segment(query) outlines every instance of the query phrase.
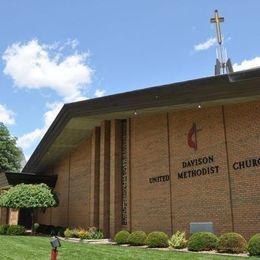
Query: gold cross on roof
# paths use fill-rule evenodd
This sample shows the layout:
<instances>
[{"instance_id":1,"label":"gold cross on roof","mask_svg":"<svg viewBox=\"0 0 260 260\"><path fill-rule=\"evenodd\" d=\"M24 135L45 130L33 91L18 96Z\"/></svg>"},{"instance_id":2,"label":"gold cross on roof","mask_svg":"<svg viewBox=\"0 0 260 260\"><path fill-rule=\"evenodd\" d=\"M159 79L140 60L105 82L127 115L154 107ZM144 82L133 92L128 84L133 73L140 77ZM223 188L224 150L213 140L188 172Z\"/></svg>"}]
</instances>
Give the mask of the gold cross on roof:
<instances>
[{"instance_id":1,"label":"gold cross on roof","mask_svg":"<svg viewBox=\"0 0 260 260\"><path fill-rule=\"evenodd\" d=\"M210 19L211 24L212 23L216 23L216 27L218 42L220 45L222 42L222 37L220 27L220 23L223 22L224 22L224 17L219 17L218 10L214 10L216 11L214 13L215 17Z\"/></svg>"}]
</instances>

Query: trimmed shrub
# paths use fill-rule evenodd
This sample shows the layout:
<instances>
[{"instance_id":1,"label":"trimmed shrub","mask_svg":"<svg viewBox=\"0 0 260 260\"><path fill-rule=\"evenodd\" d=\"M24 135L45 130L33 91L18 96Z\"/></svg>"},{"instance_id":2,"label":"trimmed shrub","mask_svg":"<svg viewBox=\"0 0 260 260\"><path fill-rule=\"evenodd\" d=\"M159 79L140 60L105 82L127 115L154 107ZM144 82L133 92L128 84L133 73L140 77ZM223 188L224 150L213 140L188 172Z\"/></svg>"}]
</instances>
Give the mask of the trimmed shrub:
<instances>
[{"instance_id":1,"label":"trimmed shrub","mask_svg":"<svg viewBox=\"0 0 260 260\"><path fill-rule=\"evenodd\" d=\"M187 245L187 241L185 237L185 232L183 232L177 231L176 233L172 235L172 236L169 240L169 242L168 240L170 246L176 249L181 249L186 247Z\"/></svg>"},{"instance_id":2,"label":"trimmed shrub","mask_svg":"<svg viewBox=\"0 0 260 260\"><path fill-rule=\"evenodd\" d=\"M66 228L59 226L53 226L50 232L50 235L53 236L64 236L64 232L66 229Z\"/></svg>"},{"instance_id":3,"label":"trimmed shrub","mask_svg":"<svg viewBox=\"0 0 260 260\"><path fill-rule=\"evenodd\" d=\"M37 232L38 227L39 229L40 224L38 223L34 223L33 226L34 231Z\"/></svg>"},{"instance_id":4,"label":"trimmed shrub","mask_svg":"<svg viewBox=\"0 0 260 260\"><path fill-rule=\"evenodd\" d=\"M43 234L50 235L53 230L54 230L54 227L55 226L51 225L40 224L37 230L37 233Z\"/></svg>"},{"instance_id":5,"label":"trimmed shrub","mask_svg":"<svg viewBox=\"0 0 260 260\"><path fill-rule=\"evenodd\" d=\"M69 238L73 237L73 233L68 227L64 232L64 234L65 238Z\"/></svg>"},{"instance_id":6,"label":"trimmed shrub","mask_svg":"<svg viewBox=\"0 0 260 260\"><path fill-rule=\"evenodd\" d=\"M198 233L194 233L190 238L188 242L188 250L193 251L207 251L212 250L217 248L218 244L218 240L217 236L210 232L196 232Z\"/></svg>"},{"instance_id":7,"label":"trimmed shrub","mask_svg":"<svg viewBox=\"0 0 260 260\"><path fill-rule=\"evenodd\" d=\"M24 234L26 230L24 226L18 225L10 225L7 230L6 233L8 235L22 235Z\"/></svg>"},{"instance_id":8,"label":"trimmed shrub","mask_svg":"<svg viewBox=\"0 0 260 260\"><path fill-rule=\"evenodd\" d=\"M230 233L226 233L220 236L219 240L219 244L217 249L219 252L234 253L242 253L246 251L247 245L247 241L241 235L237 233L232 232Z\"/></svg>"},{"instance_id":9,"label":"trimmed shrub","mask_svg":"<svg viewBox=\"0 0 260 260\"><path fill-rule=\"evenodd\" d=\"M64 237L64 233L66 229L67 228L61 227L59 227L57 234L59 236Z\"/></svg>"},{"instance_id":10,"label":"trimmed shrub","mask_svg":"<svg viewBox=\"0 0 260 260\"><path fill-rule=\"evenodd\" d=\"M114 238L114 241L118 244L126 244L128 243L128 239L130 234L127 230L124 230L117 232Z\"/></svg>"},{"instance_id":11,"label":"trimmed shrub","mask_svg":"<svg viewBox=\"0 0 260 260\"><path fill-rule=\"evenodd\" d=\"M7 231L7 230L9 227L9 225L5 224L4 225L0 225L0 235L6 235Z\"/></svg>"},{"instance_id":12,"label":"trimmed shrub","mask_svg":"<svg viewBox=\"0 0 260 260\"><path fill-rule=\"evenodd\" d=\"M151 232L147 237L146 241L146 245L148 245L148 247L155 248L161 248L168 247L168 235L163 232L155 231L153 232Z\"/></svg>"},{"instance_id":13,"label":"trimmed shrub","mask_svg":"<svg viewBox=\"0 0 260 260\"><path fill-rule=\"evenodd\" d=\"M251 236L251 239L249 240L248 247L248 251L250 255L255 256L260 256L260 233L255 234L252 238Z\"/></svg>"},{"instance_id":14,"label":"trimmed shrub","mask_svg":"<svg viewBox=\"0 0 260 260\"><path fill-rule=\"evenodd\" d=\"M145 240L146 242L147 237L146 233L142 231L136 231L132 233L131 233L128 238L128 241L130 245L134 246L138 246L145 245Z\"/></svg>"}]
</instances>

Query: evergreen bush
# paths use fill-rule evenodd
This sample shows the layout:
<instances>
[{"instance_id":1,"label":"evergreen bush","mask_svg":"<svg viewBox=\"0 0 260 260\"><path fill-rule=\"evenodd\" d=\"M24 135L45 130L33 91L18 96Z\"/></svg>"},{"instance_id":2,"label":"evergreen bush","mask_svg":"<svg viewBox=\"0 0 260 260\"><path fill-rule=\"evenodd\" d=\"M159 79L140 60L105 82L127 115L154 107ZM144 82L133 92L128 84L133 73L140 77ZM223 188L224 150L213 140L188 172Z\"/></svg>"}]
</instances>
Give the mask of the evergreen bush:
<instances>
[{"instance_id":1,"label":"evergreen bush","mask_svg":"<svg viewBox=\"0 0 260 260\"><path fill-rule=\"evenodd\" d=\"M9 226L10 225L5 224L4 225L0 225L0 235L6 235L7 230Z\"/></svg>"},{"instance_id":2,"label":"evergreen bush","mask_svg":"<svg viewBox=\"0 0 260 260\"><path fill-rule=\"evenodd\" d=\"M131 233L128 238L128 241L130 245L134 246L138 246L145 245L145 240L146 242L147 237L146 233L142 231L136 231L132 233Z\"/></svg>"},{"instance_id":3,"label":"evergreen bush","mask_svg":"<svg viewBox=\"0 0 260 260\"><path fill-rule=\"evenodd\" d=\"M40 224L36 232L41 234L45 234L50 235L51 231L53 228L53 226L42 224Z\"/></svg>"},{"instance_id":4,"label":"evergreen bush","mask_svg":"<svg viewBox=\"0 0 260 260\"><path fill-rule=\"evenodd\" d=\"M187 241L185 237L185 232L183 232L177 231L176 233L172 235L172 236L169 240L169 245L174 248L177 249L181 249L186 247L187 245Z\"/></svg>"},{"instance_id":5,"label":"evergreen bush","mask_svg":"<svg viewBox=\"0 0 260 260\"><path fill-rule=\"evenodd\" d=\"M246 251L247 245L247 241L241 235L237 233L232 232L230 233L226 233L220 236L218 248L217 248L219 252L234 253L242 253Z\"/></svg>"},{"instance_id":6,"label":"evergreen bush","mask_svg":"<svg viewBox=\"0 0 260 260\"><path fill-rule=\"evenodd\" d=\"M64 232L66 229L66 228L59 226L51 226L50 229L50 233L48 233L52 236L60 236L64 237Z\"/></svg>"},{"instance_id":7,"label":"evergreen bush","mask_svg":"<svg viewBox=\"0 0 260 260\"><path fill-rule=\"evenodd\" d=\"M260 233L255 234L253 237L252 236L248 243L248 251L250 255L255 256L260 256Z\"/></svg>"},{"instance_id":8,"label":"evergreen bush","mask_svg":"<svg viewBox=\"0 0 260 260\"><path fill-rule=\"evenodd\" d=\"M7 230L6 233L8 235L22 235L24 234L26 230L24 226L18 225L10 225Z\"/></svg>"},{"instance_id":9,"label":"evergreen bush","mask_svg":"<svg viewBox=\"0 0 260 260\"><path fill-rule=\"evenodd\" d=\"M155 231L153 232L151 232L147 237L146 241L146 245L148 245L148 247L155 248L161 248L168 247L168 235L163 232Z\"/></svg>"},{"instance_id":10,"label":"evergreen bush","mask_svg":"<svg viewBox=\"0 0 260 260\"><path fill-rule=\"evenodd\" d=\"M59 227L57 234L59 236L64 237L64 233L66 229L67 228L61 227Z\"/></svg>"},{"instance_id":11,"label":"evergreen bush","mask_svg":"<svg viewBox=\"0 0 260 260\"><path fill-rule=\"evenodd\" d=\"M126 244L128 243L128 239L130 234L127 230L124 230L117 232L114 238L114 241L118 244Z\"/></svg>"},{"instance_id":12,"label":"evergreen bush","mask_svg":"<svg viewBox=\"0 0 260 260\"><path fill-rule=\"evenodd\" d=\"M39 234L43 234L55 236L64 236L64 232L66 229L65 227L49 225L41 224L39 224L39 226L36 231Z\"/></svg>"},{"instance_id":13,"label":"evergreen bush","mask_svg":"<svg viewBox=\"0 0 260 260\"><path fill-rule=\"evenodd\" d=\"M194 233L190 238L188 242L188 250L193 251L207 251L212 250L217 248L218 244L218 240L217 236L210 232L196 232L198 233Z\"/></svg>"}]
</instances>

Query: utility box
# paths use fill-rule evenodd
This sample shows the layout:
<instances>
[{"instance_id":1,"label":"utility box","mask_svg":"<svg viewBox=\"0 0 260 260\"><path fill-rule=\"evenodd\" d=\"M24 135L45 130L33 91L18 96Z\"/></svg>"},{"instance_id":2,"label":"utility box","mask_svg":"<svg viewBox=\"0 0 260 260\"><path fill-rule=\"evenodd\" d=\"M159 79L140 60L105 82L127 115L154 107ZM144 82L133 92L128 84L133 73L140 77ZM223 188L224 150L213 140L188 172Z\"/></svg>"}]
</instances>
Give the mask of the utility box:
<instances>
[{"instance_id":1,"label":"utility box","mask_svg":"<svg viewBox=\"0 0 260 260\"><path fill-rule=\"evenodd\" d=\"M213 222L194 222L190 223L190 232L191 234L197 232L210 232L214 233Z\"/></svg>"}]
</instances>

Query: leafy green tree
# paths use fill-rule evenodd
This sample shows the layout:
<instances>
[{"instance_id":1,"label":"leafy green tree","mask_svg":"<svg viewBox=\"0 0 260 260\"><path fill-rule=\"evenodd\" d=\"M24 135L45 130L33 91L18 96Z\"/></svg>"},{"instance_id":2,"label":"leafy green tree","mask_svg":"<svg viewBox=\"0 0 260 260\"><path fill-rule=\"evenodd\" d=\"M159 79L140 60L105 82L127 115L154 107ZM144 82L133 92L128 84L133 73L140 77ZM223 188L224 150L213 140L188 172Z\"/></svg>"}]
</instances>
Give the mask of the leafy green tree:
<instances>
[{"instance_id":1,"label":"leafy green tree","mask_svg":"<svg viewBox=\"0 0 260 260\"><path fill-rule=\"evenodd\" d=\"M34 212L36 208L43 208L54 207L58 206L58 199L55 193L52 192L51 188L44 184L19 184L0 194L0 208L10 208L17 209L26 208L31 209L32 219L32 227L33 229L34 217Z\"/></svg>"},{"instance_id":2,"label":"leafy green tree","mask_svg":"<svg viewBox=\"0 0 260 260\"><path fill-rule=\"evenodd\" d=\"M20 149L16 146L16 138L10 135L9 131L8 130L4 124L0 122L0 172L13 171L19 171L21 167L21 162L23 154Z\"/></svg>"}]
</instances>

